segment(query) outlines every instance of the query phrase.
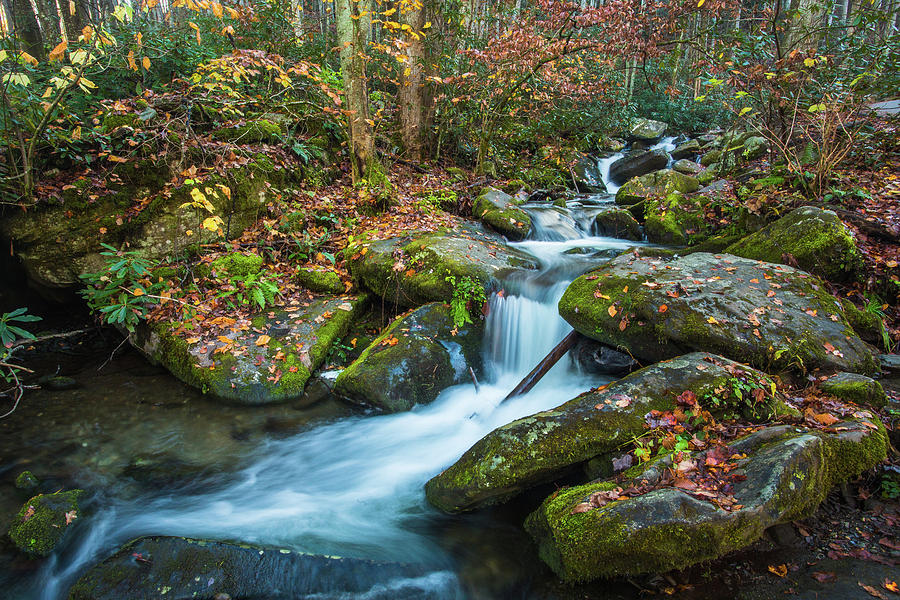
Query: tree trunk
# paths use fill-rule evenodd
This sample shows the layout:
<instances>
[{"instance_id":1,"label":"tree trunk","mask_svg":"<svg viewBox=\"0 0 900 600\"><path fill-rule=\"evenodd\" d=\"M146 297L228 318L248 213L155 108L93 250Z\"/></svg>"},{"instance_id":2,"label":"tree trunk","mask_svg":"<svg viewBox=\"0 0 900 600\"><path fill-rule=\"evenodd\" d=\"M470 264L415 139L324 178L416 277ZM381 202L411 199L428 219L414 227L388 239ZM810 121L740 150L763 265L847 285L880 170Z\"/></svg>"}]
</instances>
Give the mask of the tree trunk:
<instances>
[{"instance_id":1,"label":"tree trunk","mask_svg":"<svg viewBox=\"0 0 900 600\"><path fill-rule=\"evenodd\" d=\"M360 17L360 12L366 10L364 1L348 0L336 0L335 5L336 13L337 39L340 50L340 57L344 96L344 109L346 114L350 159L354 184L368 177L373 169L378 169L374 149L374 133L368 109L368 95L364 53L366 52L368 34L364 29L364 23L372 21Z\"/></svg>"},{"instance_id":2,"label":"tree trunk","mask_svg":"<svg viewBox=\"0 0 900 600\"><path fill-rule=\"evenodd\" d=\"M13 30L15 35L20 41L23 50L38 60L42 60L44 56L43 39L38 21L34 10L29 0L10 0L8 5L11 13Z\"/></svg>"},{"instance_id":3,"label":"tree trunk","mask_svg":"<svg viewBox=\"0 0 900 600\"><path fill-rule=\"evenodd\" d=\"M423 159L423 143L425 108L425 84L424 80L425 64L425 42L423 29L425 22L425 8L421 1L414 0L413 5L401 15L401 22L409 25L412 31L406 33L406 61L398 95L402 141L408 155L411 159L419 161Z\"/></svg>"},{"instance_id":4,"label":"tree trunk","mask_svg":"<svg viewBox=\"0 0 900 600\"><path fill-rule=\"evenodd\" d=\"M817 49L821 33L821 26L824 15L824 8L818 0L792 0L791 5L792 12L788 34L788 48L792 50L796 49L801 52L813 51Z\"/></svg>"}]
</instances>

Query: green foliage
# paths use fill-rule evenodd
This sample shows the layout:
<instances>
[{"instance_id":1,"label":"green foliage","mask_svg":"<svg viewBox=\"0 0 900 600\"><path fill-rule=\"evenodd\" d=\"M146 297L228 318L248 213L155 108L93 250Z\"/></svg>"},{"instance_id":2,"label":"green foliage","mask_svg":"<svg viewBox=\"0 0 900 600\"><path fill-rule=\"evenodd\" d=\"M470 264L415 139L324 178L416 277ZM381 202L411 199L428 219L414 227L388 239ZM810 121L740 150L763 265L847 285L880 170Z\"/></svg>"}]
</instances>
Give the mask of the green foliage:
<instances>
[{"instance_id":1,"label":"green foliage","mask_svg":"<svg viewBox=\"0 0 900 600\"><path fill-rule=\"evenodd\" d=\"M105 271L80 275L89 286L80 292L85 298L90 309L99 315L101 322L112 325L122 325L130 334L139 322L145 319L152 307L157 304L157 298L152 296L161 290L161 283L151 281L150 277L153 264L135 251L121 251L108 244L101 244L105 250L100 253L105 259L107 266Z\"/></svg>"},{"instance_id":2,"label":"green foliage","mask_svg":"<svg viewBox=\"0 0 900 600\"><path fill-rule=\"evenodd\" d=\"M467 276L463 276L458 281L454 275L449 275L444 279L453 286L453 294L450 304L450 313L456 327L461 327L466 324L472 324L472 310L476 310L482 306L486 300L484 290L480 283Z\"/></svg>"},{"instance_id":3,"label":"green foliage","mask_svg":"<svg viewBox=\"0 0 900 600\"><path fill-rule=\"evenodd\" d=\"M268 306L274 305L276 297L280 291L277 279L274 275L264 271L260 271L239 275L233 275L228 280L228 284L224 290L218 293L216 297L226 299L231 307L235 307L231 299L243 306L263 310Z\"/></svg>"},{"instance_id":4,"label":"green foliage","mask_svg":"<svg viewBox=\"0 0 900 600\"><path fill-rule=\"evenodd\" d=\"M23 307L0 315L0 345L7 349L17 338L29 340L34 339L34 335L18 326L12 324L13 322L18 323L24 323L40 321L41 317L27 314L28 309Z\"/></svg>"}]
</instances>

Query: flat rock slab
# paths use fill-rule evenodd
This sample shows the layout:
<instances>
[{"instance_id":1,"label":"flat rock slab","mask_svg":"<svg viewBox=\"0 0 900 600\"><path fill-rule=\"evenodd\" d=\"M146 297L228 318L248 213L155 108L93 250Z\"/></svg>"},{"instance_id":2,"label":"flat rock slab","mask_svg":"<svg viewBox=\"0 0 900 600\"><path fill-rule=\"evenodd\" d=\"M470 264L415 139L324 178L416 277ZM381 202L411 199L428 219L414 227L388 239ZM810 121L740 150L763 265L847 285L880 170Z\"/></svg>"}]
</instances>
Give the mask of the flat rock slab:
<instances>
[{"instance_id":1,"label":"flat rock slab","mask_svg":"<svg viewBox=\"0 0 900 600\"><path fill-rule=\"evenodd\" d=\"M153 361L165 367L182 381L224 400L247 405L259 405L293 400L301 397L306 383L312 373L321 365L332 345L345 334L353 320L365 307L367 300L365 296L319 297L307 303L267 312L251 320L236 320L221 316L214 334L198 335L179 330L177 324L159 323L139 328L131 338L133 345Z\"/></svg>"},{"instance_id":2,"label":"flat rock slab","mask_svg":"<svg viewBox=\"0 0 900 600\"><path fill-rule=\"evenodd\" d=\"M505 501L531 487L557 479L573 467L600 455L614 450L645 432L645 415L652 410L673 410L678 395L689 389L700 398L722 386L739 370L755 381L767 381L764 374L720 357L704 353L694 353L641 369L601 390L589 391L555 408L522 418L494 430L475 444L454 464L427 482L425 488L428 501L441 510L452 513L470 510ZM723 400L720 410L728 409L729 402Z\"/></svg>"},{"instance_id":3,"label":"flat rock slab","mask_svg":"<svg viewBox=\"0 0 900 600\"><path fill-rule=\"evenodd\" d=\"M597 482L565 489L547 499L526 521L526 527L538 543L540 556L563 580L575 582L607 577L670 571L724 555L757 541L769 526L810 516L832 487L878 464L887 455L886 431L870 412L852 420L839 422L827 430L805 430L797 427L779 426L763 429L731 444L734 453L748 457L739 460L738 472L747 478L734 484L733 493L736 503L730 511L675 487L663 487L582 512L573 508L588 501L591 494L646 481L653 485L652 467L630 482Z\"/></svg>"},{"instance_id":4,"label":"flat rock slab","mask_svg":"<svg viewBox=\"0 0 900 600\"><path fill-rule=\"evenodd\" d=\"M234 599L294 600L304 598L336 599L350 596L382 599L422 597L423 589L416 587L414 579L426 573L420 566L355 559L310 555L282 549L173 537L143 537L129 543L84 574L69 591L68 600L112 600L161 598L168 600L218 600L225 594Z\"/></svg>"},{"instance_id":5,"label":"flat rock slab","mask_svg":"<svg viewBox=\"0 0 900 600\"><path fill-rule=\"evenodd\" d=\"M463 225L452 232L418 233L355 245L349 252L350 269L355 279L387 301L402 307L414 307L430 302L445 302L453 297L454 286L446 277L452 276L459 280L467 276L488 290L498 287L503 274L517 270L538 268L533 258L508 246L500 236L486 232L476 225Z\"/></svg>"},{"instance_id":6,"label":"flat rock slab","mask_svg":"<svg viewBox=\"0 0 900 600\"><path fill-rule=\"evenodd\" d=\"M666 258L625 254L598 269L575 280L566 291L559 304L560 314L579 332L600 342L625 348L639 360L651 362L674 357L691 350L710 351L763 368L792 369L800 370L817 368L864 373L874 373L879 369L870 349L851 328L838 301L827 292L821 280L807 273L790 267L735 257L698 252L684 257Z\"/></svg>"}]
</instances>

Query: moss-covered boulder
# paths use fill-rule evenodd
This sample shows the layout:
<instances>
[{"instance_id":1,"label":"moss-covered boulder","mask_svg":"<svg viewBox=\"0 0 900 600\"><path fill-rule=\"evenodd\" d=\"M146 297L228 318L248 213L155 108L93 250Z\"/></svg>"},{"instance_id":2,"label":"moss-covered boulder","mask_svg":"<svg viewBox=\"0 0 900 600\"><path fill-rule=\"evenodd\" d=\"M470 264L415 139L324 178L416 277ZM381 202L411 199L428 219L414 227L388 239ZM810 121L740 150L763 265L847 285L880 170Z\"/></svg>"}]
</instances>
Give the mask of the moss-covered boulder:
<instances>
[{"instance_id":1,"label":"moss-covered boulder","mask_svg":"<svg viewBox=\"0 0 900 600\"><path fill-rule=\"evenodd\" d=\"M498 288L500 280L507 273L522 269L535 269L537 265L533 258L508 246L500 236L486 232L478 226L461 224L452 232L413 232L403 236L356 244L347 250L351 273L357 282L387 301L402 307L414 307L430 302L444 302L453 297L455 286L447 277L452 276L459 282L466 278L481 285L486 290Z\"/></svg>"},{"instance_id":2,"label":"moss-covered boulder","mask_svg":"<svg viewBox=\"0 0 900 600\"><path fill-rule=\"evenodd\" d=\"M228 277L243 278L259 273L262 268L264 261L263 257L257 254L234 252L225 254L217 258L210 263L210 269L215 272L220 276Z\"/></svg>"},{"instance_id":3,"label":"moss-covered boulder","mask_svg":"<svg viewBox=\"0 0 900 600\"><path fill-rule=\"evenodd\" d=\"M734 377L734 369L747 369L724 358L702 353L693 353L639 370L601 390L589 391L555 408L522 418L494 430L469 449L458 461L426 483L425 490L428 501L441 510L452 513L469 510L504 501L531 487L557 479L578 465L617 448L646 432L644 415L652 410L674 410L677 395L689 389L699 397L712 392ZM762 381L766 376L747 368L748 377ZM726 410L727 401L719 408Z\"/></svg>"},{"instance_id":4,"label":"moss-covered boulder","mask_svg":"<svg viewBox=\"0 0 900 600\"><path fill-rule=\"evenodd\" d=\"M250 321L243 320L231 323L225 331L217 331L215 335L194 335L176 323L141 324L130 338L132 344L153 362L161 365L182 381L220 399L244 405L259 405L294 400L301 397L306 383L314 371L322 364L333 344L344 336L353 321L366 307L366 296L321 297L304 306L291 306L263 314Z\"/></svg>"},{"instance_id":5,"label":"moss-covered boulder","mask_svg":"<svg viewBox=\"0 0 900 600\"><path fill-rule=\"evenodd\" d=\"M810 516L833 486L857 475L881 462L886 455L886 432L878 420L871 415L843 422L828 432L779 426L763 429L731 444L734 454L748 456L738 462L740 475L733 484L734 503L728 510L672 484L584 511L572 509L588 501L592 493L657 483L665 465L649 469L634 480L615 483L601 481L565 489L549 497L526 521L526 527L538 543L540 557L565 581L580 582L601 578L670 571L719 557L745 547L761 538L767 527ZM694 461L704 461L702 453Z\"/></svg>"},{"instance_id":6,"label":"moss-covered boulder","mask_svg":"<svg viewBox=\"0 0 900 600\"><path fill-rule=\"evenodd\" d=\"M602 236L638 241L643 240L643 233L640 225L630 212L620 209L614 209L601 212L595 217L594 224L594 228L597 233Z\"/></svg>"},{"instance_id":7,"label":"moss-covered boulder","mask_svg":"<svg viewBox=\"0 0 900 600\"><path fill-rule=\"evenodd\" d=\"M839 372L820 384L820 388L825 392L841 399L862 405L866 405L876 408L882 408L887 404L888 400L881 383L866 376L853 373Z\"/></svg>"},{"instance_id":8,"label":"moss-covered boulder","mask_svg":"<svg viewBox=\"0 0 900 600\"><path fill-rule=\"evenodd\" d=\"M795 262L800 268L833 281L845 281L857 278L862 266L862 257L850 232L833 211L808 206L796 209L762 229L733 244L725 250L728 254L775 263Z\"/></svg>"},{"instance_id":9,"label":"moss-covered boulder","mask_svg":"<svg viewBox=\"0 0 900 600\"><path fill-rule=\"evenodd\" d=\"M278 143L283 133L280 125L272 120L260 118L248 121L240 122L217 129L212 134L212 138L220 141L233 142L242 144L265 143Z\"/></svg>"},{"instance_id":10,"label":"moss-covered boulder","mask_svg":"<svg viewBox=\"0 0 900 600\"><path fill-rule=\"evenodd\" d=\"M705 350L750 363L760 368L793 369L799 371L821 368L866 373L877 372L877 365L870 349L851 328L838 301L828 293L823 282L814 276L790 267L730 256L696 252L683 257L660 257L626 254L575 280L566 291L559 303L560 314L582 334L612 346L623 346L639 360L654 361L677 356L691 350Z\"/></svg>"},{"instance_id":11,"label":"moss-covered boulder","mask_svg":"<svg viewBox=\"0 0 900 600\"><path fill-rule=\"evenodd\" d=\"M646 199L644 207L645 217L644 229L650 242L669 245L678 245L683 246L704 240L707 236L707 225L704 215L707 198L695 196L687 197L680 192L674 191L663 197L651 196Z\"/></svg>"},{"instance_id":12,"label":"moss-covered boulder","mask_svg":"<svg viewBox=\"0 0 900 600\"><path fill-rule=\"evenodd\" d=\"M470 368L479 375L482 367L481 349L483 332L483 321L456 328L448 305L441 303L430 303L398 318L375 340L367 347L360 357L340 374L335 382L334 393L355 402L393 412L410 410L413 406L431 403L442 390L452 385L471 380Z\"/></svg>"},{"instance_id":13,"label":"moss-covered boulder","mask_svg":"<svg viewBox=\"0 0 900 600\"><path fill-rule=\"evenodd\" d=\"M854 305L851 301L845 298L841 300L847 319L853 328L860 336L864 340L872 344L883 346L887 332L884 321L880 313L880 306L876 305L872 308L878 308L879 310L862 310Z\"/></svg>"},{"instance_id":14,"label":"moss-covered boulder","mask_svg":"<svg viewBox=\"0 0 900 600\"><path fill-rule=\"evenodd\" d=\"M69 527L79 516L78 498L84 493L81 489L50 494L42 494L34 497L24 504L18 514L14 517L9 529L9 537L18 549L32 556L48 556L60 542Z\"/></svg>"},{"instance_id":15,"label":"moss-covered boulder","mask_svg":"<svg viewBox=\"0 0 900 600\"><path fill-rule=\"evenodd\" d=\"M531 230L531 219L527 213L513 204L513 197L497 189L489 187L484 189L474 202L472 212L474 217L481 220L488 227L514 241L525 239Z\"/></svg>"},{"instance_id":16,"label":"moss-covered boulder","mask_svg":"<svg viewBox=\"0 0 900 600\"><path fill-rule=\"evenodd\" d=\"M769 152L769 143L765 138L758 136L748 137L744 142L741 152L741 157L746 161L754 160L763 156Z\"/></svg>"},{"instance_id":17,"label":"moss-covered boulder","mask_svg":"<svg viewBox=\"0 0 900 600\"><path fill-rule=\"evenodd\" d=\"M703 167L697 163L686 159L681 159L672 164L672 169L680 173L692 176L697 176L703 169Z\"/></svg>"},{"instance_id":18,"label":"moss-covered boulder","mask_svg":"<svg viewBox=\"0 0 900 600\"><path fill-rule=\"evenodd\" d=\"M645 118L639 118L634 122L629 131L630 137L634 140L638 140L648 142L658 141L665 133L668 127L666 123Z\"/></svg>"},{"instance_id":19,"label":"moss-covered boulder","mask_svg":"<svg viewBox=\"0 0 900 600\"><path fill-rule=\"evenodd\" d=\"M302 286L311 291L318 293L340 294L345 291L345 286L338 273L328 269L319 267L302 267L297 269L296 279Z\"/></svg>"},{"instance_id":20,"label":"moss-covered boulder","mask_svg":"<svg viewBox=\"0 0 900 600\"><path fill-rule=\"evenodd\" d=\"M381 599L402 596L406 584L415 592L414 578L424 575L426 571L420 566L359 559L312 555L285 549L175 537L143 537L132 541L85 573L69 590L68 600L122 600L128 598L163 598L169 600L214 600L246 598L286 599L321 597L353 597L361 595ZM373 590L384 590L384 595Z\"/></svg>"},{"instance_id":21,"label":"moss-covered boulder","mask_svg":"<svg viewBox=\"0 0 900 600\"><path fill-rule=\"evenodd\" d=\"M687 159L695 157L701 152L701 145L699 140L695 139L691 139L678 145L671 153L671 157L675 160Z\"/></svg>"},{"instance_id":22,"label":"moss-covered boulder","mask_svg":"<svg viewBox=\"0 0 900 600\"><path fill-rule=\"evenodd\" d=\"M699 189L700 185L696 178L670 169L664 169L631 179L624 184L616 193L616 204L623 206L630 206L638 203L651 196L665 197L676 191L686 195Z\"/></svg>"},{"instance_id":23,"label":"moss-covered boulder","mask_svg":"<svg viewBox=\"0 0 900 600\"><path fill-rule=\"evenodd\" d=\"M609 169L609 177L611 181L621 184L631 179L665 168L668 163L669 156L662 148L657 150L635 151L630 152L625 156L613 162Z\"/></svg>"}]
</instances>

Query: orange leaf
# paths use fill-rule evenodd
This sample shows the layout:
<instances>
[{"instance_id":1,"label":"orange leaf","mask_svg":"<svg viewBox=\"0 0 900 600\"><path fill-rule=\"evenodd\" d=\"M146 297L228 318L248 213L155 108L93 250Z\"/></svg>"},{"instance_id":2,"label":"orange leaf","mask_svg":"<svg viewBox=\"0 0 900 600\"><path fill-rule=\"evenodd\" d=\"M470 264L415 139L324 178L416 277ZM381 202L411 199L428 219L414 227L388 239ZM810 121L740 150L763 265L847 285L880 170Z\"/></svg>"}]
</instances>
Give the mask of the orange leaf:
<instances>
[{"instance_id":1,"label":"orange leaf","mask_svg":"<svg viewBox=\"0 0 900 600\"><path fill-rule=\"evenodd\" d=\"M255 345L259 347L266 346L269 342L271 338L267 335L262 335L255 341Z\"/></svg>"},{"instance_id":2,"label":"orange leaf","mask_svg":"<svg viewBox=\"0 0 900 600\"><path fill-rule=\"evenodd\" d=\"M664 313L666 312L668 308L667 305L663 304L658 307L658 312L660 313Z\"/></svg>"},{"instance_id":3,"label":"orange leaf","mask_svg":"<svg viewBox=\"0 0 900 600\"><path fill-rule=\"evenodd\" d=\"M615 317L618 312L615 307L614 305L610 305L607 311L610 317Z\"/></svg>"}]
</instances>

